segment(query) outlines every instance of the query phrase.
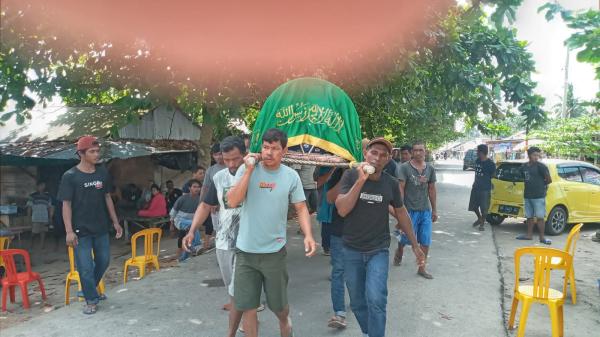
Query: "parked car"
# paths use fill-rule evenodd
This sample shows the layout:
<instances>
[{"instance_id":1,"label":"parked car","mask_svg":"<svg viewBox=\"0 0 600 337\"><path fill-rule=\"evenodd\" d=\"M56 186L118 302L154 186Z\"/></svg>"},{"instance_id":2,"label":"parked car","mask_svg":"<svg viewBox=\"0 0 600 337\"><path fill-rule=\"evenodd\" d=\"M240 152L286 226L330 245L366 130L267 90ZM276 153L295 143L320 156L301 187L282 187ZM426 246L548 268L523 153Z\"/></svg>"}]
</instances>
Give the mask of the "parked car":
<instances>
[{"instance_id":1,"label":"parked car","mask_svg":"<svg viewBox=\"0 0 600 337\"><path fill-rule=\"evenodd\" d=\"M579 161L561 160L544 160L543 163L547 165L553 182L548 187L546 201L546 221L545 232L550 235L557 235L563 232L569 223L579 223L600 222L600 169L591 164ZM520 168L526 161L521 160L517 161L504 161L497 164L496 176L492 180L493 188L490 205L490 212L487 219L492 225L499 225L508 217L524 217L524 202L523 198L524 184Z\"/></svg>"},{"instance_id":2,"label":"parked car","mask_svg":"<svg viewBox=\"0 0 600 337\"><path fill-rule=\"evenodd\" d=\"M463 170L465 171L468 169L474 169L476 160L477 160L477 153L475 149L469 149L465 154L463 161Z\"/></svg>"}]
</instances>

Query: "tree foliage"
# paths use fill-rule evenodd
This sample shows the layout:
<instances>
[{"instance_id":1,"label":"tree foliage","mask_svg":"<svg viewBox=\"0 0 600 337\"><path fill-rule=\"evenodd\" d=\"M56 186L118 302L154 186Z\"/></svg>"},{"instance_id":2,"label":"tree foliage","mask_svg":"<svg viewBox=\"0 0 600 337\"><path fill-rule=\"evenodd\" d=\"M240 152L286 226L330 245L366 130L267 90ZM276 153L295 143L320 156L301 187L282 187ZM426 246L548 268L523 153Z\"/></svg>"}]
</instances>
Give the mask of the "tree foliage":
<instances>
[{"instance_id":1,"label":"tree foliage","mask_svg":"<svg viewBox=\"0 0 600 337\"><path fill-rule=\"evenodd\" d=\"M523 124L532 129L545 121L545 114L541 107L545 100L533 92L536 85L529 75L535 70L531 54L527 52L525 43L516 39L515 30L490 25L481 8L473 7L466 9L455 9L436 27L428 33L432 43L409 53L406 64L399 63L398 69L377 84L355 90L350 89L351 95L363 117L364 130L368 136L384 134L395 140L426 139L436 146L458 136L454 128L455 121L464 119L470 125L485 130L486 121L480 117L480 113L494 121L503 119L511 110L516 110L524 116Z\"/></svg>"},{"instance_id":2,"label":"tree foliage","mask_svg":"<svg viewBox=\"0 0 600 337\"><path fill-rule=\"evenodd\" d=\"M535 136L545 141L540 145L546 152L552 155L563 158L574 158L584 160L588 159L598 161L600 158L600 116L596 115L586 115L576 118L562 118L553 120L542 130L535 131Z\"/></svg>"},{"instance_id":3,"label":"tree foliage","mask_svg":"<svg viewBox=\"0 0 600 337\"><path fill-rule=\"evenodd\" d=\"M426 30L413 32L411 47L387 46L386 55L393 55L390 67L379 69L369 78L338 77L334 67L324 64L318 70L323 76L346 90L356 105L365 137L384 135L397 143L422 138L434 146L460 136L454 126L458 120L485 131L487 125L512 114L522 115L523 124L529 129L543 122L546 114L541 110L544 100L533 92L535 85L530 76L535 69L531 54L527 52L525 42L517 40L515 31L502 25L505 17L510 21L521 0L497 0L493 1L475 1L465 8L454 8L448 13L430 13L438 18L436 24ZM299 74L311 75L315 72L282 72L273 76L273 83L261 86L249 78L244 81L234 80L225 71L217 82L209 83L203 78L191 78L185 73L171 67L166 59L160 57L151 49L137 43L116 46L110 41L91 41L84 38L65 41L64 33L47 27L41 19L37 25L25 24L26 11L5 6L2 13L0 56L0 108L4 113L0 117L4 121L14 117L22 123L36 103L43 104L58 94L67 105L92 106L115 106L130 111L133 116L160 105L179 108L203 126L201 144L205 150L212 140L233 132L228 123L231 118L242 117L251 128L269 89ZM483 10L483 5L496 5L495 13L488 19ZM16 103L14 110L4 112L9 100Z\"/></svg>"},{"instance_id":4,"label":"tree foliage","mask_svg":"<svg viewBox=\"0 0 600 337\"><path fill-rule=\"evenodd\" d=\"M595 69L596 79L600 80L600 11L591 9L584 11L576 12L566 9L557 3L547 3L538 9L538 12L545 12L545 17L548 21L553 20L558 14L570 29L576 30L573 34L566 39L565 44L569 49L577 50L577 61L591 64ZM596 109L600 109L600 89L596 95L596 99L593 103Z\"/></svg>"},{"instance_id":5,"label":"tree foliage","mask_svg":"<svg viewBox=\"0 0 600 337\"><path fill-rule=\"evenodd\" d=\"M566 112L566 118L573 118L580 117L588 113L586 109L586 103L581 100L574 95L573 85L569 83L567 87L566 98L560 97L560 102L553 106L553 110L556 117L562 117L563 101L566 100L565 104Z\"/></svg>"}]
</instances>

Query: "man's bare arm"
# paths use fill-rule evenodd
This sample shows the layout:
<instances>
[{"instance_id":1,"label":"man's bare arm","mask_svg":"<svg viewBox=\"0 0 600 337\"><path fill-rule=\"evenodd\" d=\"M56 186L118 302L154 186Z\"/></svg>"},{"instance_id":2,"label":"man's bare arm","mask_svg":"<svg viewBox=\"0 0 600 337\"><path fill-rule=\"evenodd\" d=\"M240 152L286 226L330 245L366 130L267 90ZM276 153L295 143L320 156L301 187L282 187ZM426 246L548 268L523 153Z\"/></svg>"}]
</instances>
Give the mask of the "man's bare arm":
<instances>
[{"instance_id":1,"label":"man's bare arm","mask_svg":"<svg viewBox=\"0 0 600 337\"><path fill-rule=\"evenodd\" d=\"M344 217L348 215L352 210L355 206L360 194L361 189L364 185L365 181L357 180L348 192L344 194L339 194L335 202L336 207L340 216Z\"/></svg>"},{"instance_id":2,"label":"man's bare arm","mask_svg":"<svg viewBox=\"0 0 600 337\"><path fill-rule=\"evenodd\" d=\"M297 214L298 214L298 221L300 225L301 229L305 236L304 240L305 252L307 257L313 256L316 252L316 244L312 234L312 230L310 216L306 203L304 201L293 204Z\"/></svg>"},{"instance_id":3,"label":"man's bare arm","mask_svg":"<svg viewBox=\"0 0 600 337\"><path fill-rule=\"evenodd\" d=\"M65 225L65 229L66 233L73 233L72 216L72 206L71 201L65 200L64 199L62 207L63 217L63 221Z\"/></svg>"},{"instance_id":4,"label":"man's bare arm","mask_svg":"<svg viewBox=\"0 0 600 337\"><path fill-rule=\"evenodd\" d=\"M238 183L228 191L227 195L229 207L236 208L242 204L246 197L251 176L253 169L248 169L244 172L242 177Z\"/></svg>"},{"instance_id":5,"label":"man's bare arm","mask_svg":"<svg viewBox=\"0 0 600 337\"><path fill-rule=\"evenodd\" d=\"M395 216L398 220L396 227L406 234L409 240L413 246L418 245L415 234L414 234L411 220L407 210L404 206L400 208L394 208Z\"/></svg>"},{"instance_id":6,"label":"man's bare arm","mask_svg":"<svg viewBox=\"0 0 600 337\"><path fill-rule=\"evenodd\" d=\"M111 194L105 194L105 200L106 204L111 220L113 224L117 224L119 223L111 196L109 195Z\"/></svg>"},{"instance_id":7,"label":"man's bare arm","mask_svg":"<svg viewBox=\"0 0 600 337\"><path fill-rule=\"evenodd\" d=\"M436 222L438 220L437 209L437 192L434 181L433 183L429 183L428 188L428 192L432 209L432 222Z\"/></svg>"},{"instance_id":8,"label":"man's bare arm","mask_svg":"<svg viewBox=\"0 0 600 337\"><path fill-rule=\"evenodd\" d=\"M196 209L189 232L192 233L201 228L205 221L207 220L211 213L211 208L213 207L204 202L203 201L197 209Z\"/></svg>"},{"instance_id":9,"label":"man's bare arm","mask_svg":"<svg viewBox=\"0 0 600 337\"><path fill-rule=\"evenodd\" d=\"M399 184L400 192L402 199L404 200L405 191L405 187L406 183L404 180L399 180Z\"/></svg>"}]
</instances>

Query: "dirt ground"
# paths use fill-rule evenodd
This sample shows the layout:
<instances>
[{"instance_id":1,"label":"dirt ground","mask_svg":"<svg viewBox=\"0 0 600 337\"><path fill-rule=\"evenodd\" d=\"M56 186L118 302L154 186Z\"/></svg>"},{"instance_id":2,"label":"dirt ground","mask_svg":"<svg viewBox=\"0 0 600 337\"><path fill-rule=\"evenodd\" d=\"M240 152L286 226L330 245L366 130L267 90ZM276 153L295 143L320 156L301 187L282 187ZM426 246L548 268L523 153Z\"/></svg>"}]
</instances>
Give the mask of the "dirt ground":
<instances>
[{"instance_id":1,"label":"dirt ground","mask_svg":"<svg viewBox=\"0 0 600 337\"><path fill-rule=\"evenodd\" d=\"M36 238L34 248L30 249L31 240L24 235L20 241L16 237L9 248L20 248L28 250L31 256L32 270L41 274L47 295L47 299L43 304L40 290L36 282L32 283L28 287L31 306L30 311L22 308L19 289L16 293L16 303L11 303L7 300L7 312L0 312L0 330L23 323L33 318L65 306L65 287L66 277L69 270L69 264L66 246L61 241L57 250L52 239L48 241L44 250L40 250L38 238ZM131 247L123 239L119 240L112 238L111 243L111 262L104 278L107 290L123 283L123 269L125 261L131 256ZM177 239L166 234L161 238L159 260L161 268L169 268L178 267L177 255ZM70 294L70 305L81 305L76 296L77 290L77 283L71 283ZM137 280L139 275L137 268L130 268L128 282Z\"/></svg>"}]
</instances>

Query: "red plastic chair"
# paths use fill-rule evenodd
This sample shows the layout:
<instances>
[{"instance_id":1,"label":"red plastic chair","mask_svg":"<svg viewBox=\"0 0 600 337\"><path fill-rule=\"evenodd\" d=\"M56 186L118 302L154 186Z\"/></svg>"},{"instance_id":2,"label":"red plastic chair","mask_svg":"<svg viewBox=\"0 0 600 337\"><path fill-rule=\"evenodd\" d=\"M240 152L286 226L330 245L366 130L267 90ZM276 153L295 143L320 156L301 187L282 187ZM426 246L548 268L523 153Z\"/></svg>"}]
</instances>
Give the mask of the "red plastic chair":
<instances>
[{"instance_id":1,"label":"red plastic chair","mask_svg":"<svg viewBox=\"0 0 600 337\"><path fill-rule=\"evenodd\" d=\"M20 249L8 249L6 250L0 251L0 255L3 259L6 267L6 272L5 277L1 279L2 289L2 310L4 313L7 309L6 303L7 293L10 293L10 299L11 303L15 303L15 286L19 286L21 290L21 295L24 309L29 309L30 307L27 285L32 282L37 281L41 291L43 300L47 299L45 289L41 278L39 274L32 271L31 268L30 257L27 251ZM17 272L14 256L16 255L20 255L24 258L26 266L26 272Z\"/></svg>"}]
</instances>

